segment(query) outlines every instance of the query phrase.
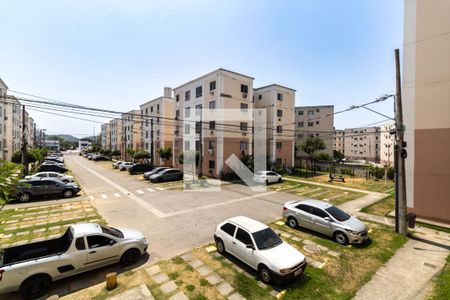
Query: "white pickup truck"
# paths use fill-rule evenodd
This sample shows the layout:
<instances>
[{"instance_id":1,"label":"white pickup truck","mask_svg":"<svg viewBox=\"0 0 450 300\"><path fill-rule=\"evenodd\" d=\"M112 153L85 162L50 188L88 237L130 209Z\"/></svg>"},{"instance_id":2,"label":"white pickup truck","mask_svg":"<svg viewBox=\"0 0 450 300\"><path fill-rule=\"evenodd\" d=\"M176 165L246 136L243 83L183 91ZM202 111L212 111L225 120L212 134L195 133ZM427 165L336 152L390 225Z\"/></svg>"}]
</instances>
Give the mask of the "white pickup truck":
<instances>
[{"instance_id":1,"label":"white pickup truck","mask_svg":"<svg viewBox=\"0 0 450 300\"><path fill-rule=\"evenodd\" d=\"M90 223L81 223L70 226L64 235L58 238L4 249L0 254L0 294L19 290L25 299L33 299L41 297L47 292L52 281L118 262L126 266L134 264L147 251L148 243L142 233L133 229L116 228Z\"/></svg>"}]
</instances>

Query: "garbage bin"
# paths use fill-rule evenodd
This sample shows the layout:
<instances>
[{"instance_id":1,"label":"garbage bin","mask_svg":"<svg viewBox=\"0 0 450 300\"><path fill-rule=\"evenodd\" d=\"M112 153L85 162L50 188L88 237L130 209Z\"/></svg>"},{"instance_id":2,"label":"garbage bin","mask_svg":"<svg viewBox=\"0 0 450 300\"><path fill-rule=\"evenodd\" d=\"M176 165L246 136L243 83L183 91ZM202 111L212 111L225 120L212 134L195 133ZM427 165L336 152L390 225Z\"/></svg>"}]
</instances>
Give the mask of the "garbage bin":
<instances>
[{"instance_id":1,"label":"garbage bin","mask_svg":"<svg viewBox=\"0 0 450 300\"><path fill-rule=\"evenodd\" d=\"M409 228L413 228L415 227L416 215L417 214L412 213L408 213L407 216L407 220L408 226Z\"/></svg>"}]
</instances>

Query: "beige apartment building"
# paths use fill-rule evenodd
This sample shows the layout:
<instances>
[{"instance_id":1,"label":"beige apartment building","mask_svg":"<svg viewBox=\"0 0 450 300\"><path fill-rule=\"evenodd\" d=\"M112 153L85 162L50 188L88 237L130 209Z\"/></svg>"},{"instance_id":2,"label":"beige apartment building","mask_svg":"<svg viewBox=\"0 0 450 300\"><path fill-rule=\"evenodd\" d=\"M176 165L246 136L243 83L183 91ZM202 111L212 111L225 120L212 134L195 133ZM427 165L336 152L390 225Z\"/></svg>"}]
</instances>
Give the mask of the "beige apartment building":
<instances>
[{"instance_id":1,"label":"beige apartment building","mask_svg":"<svg viewBox=\"0 0 450 300\"><path fill-rule=\"evenodd\" d=\"M122 132L123 128L122 123L122 119L120 118L115 118L109 122L110 134L110 149L113 150L118 150L122 152L123 144L123 134Z\"/></svg>"},{"instance_id":2,"label":"beige apartment building","mask_svg":"<svg viewBox=\"0 0 450 300\"><path fill-rule=\"evenodd\" d=\"M405 127L405 136L407 144L406 173L407 195L407 203L409 210L421 217L440 220L450 223L450 102L450 0L406 0L404 7L403 83L403 108Z\"/></svg>"},{"instance_id":3,"label":"beige apartment building","mask_svg":"<svg viewBox=\"0 0 450 300\"><path fill-rule=\"evenodd\" d=\"M333 141L333 150L334 150L341 153L345 155L345 138L344 140L345 135L345 131L343 130L334 130Z\"/></svg>"},{"instance_id":4,"label":"beige apartment building","mask_svg":"<svg viewBox=\"0 0 450 300\"><path fill-rule=\"evenodd\" d=\"M380 156L380 127L363 127L361 128L351 128L345 129L344 143L345 145L344 149L346 158L354 160L364 160L370 162L379 162Z\"/></svg>"},{"instance_id":5,"label":"beige apartment building","mask_svg":"<svg viewBox=\"0 0 450 300\"><path fill-rule=\"evenodd\" d=\"M300 158L308 155L300 150L300 145L309 137L317 137L322 139L326 145L326 149L320 152L328 153L331 157L333 154L333 143L334 121L334 105L324 105L320 106L313 106L295 107L295 143L298 148L296 156Z\"/></svg>"},{"instance_id":6,"label":"beige apartment building","mask_svg":"<svg viewBox=\"0 0 450 300\"><path fill-rule=\"evenodd\" d=\"M110 123L106 123L101 125L101 132L100 136L101 142L100 144L102 149L112 150L111 149L111 134Z\"/></svg>"},{"instance_id":7,"label":"beige apartment building","mask_svg":"<svg viewBox=\"0 0 450 300\"><path fill-rule=\"evenodd\" d=\"M279 166L293 166L295 159L294 155L295 151L294 137L295 123L294 109L295 105L295 90L287 87L276 84L270 85L254 89L253 101L255 109L266 109L266 120L267 160L270 164L275 164Z\"/></svg>"},{"instance_id":8,"label":"beige apartment building","mask_svg":"<svg viewBox=\"0 0 450 300\"><path fill-rule=\"evenodd\" d=\"M142 146L145 151L149 152L154 160L153 164L158 165L172 165L172 159L165 161L160 158L158 151L163 148L171 148L172 150L173 144L174 128L175 124L174 115L175 114L174 107L174 100L172 94L173 92L171 88L166 87L164 90L164 96L151 100L139 106L142 118Z\"/></svg>"},{"instance_id":9,"label":"beige apartment building","mask_svg":"<svg viewBox=\"0 0 450 300\"><path fill-rule=\"evenodd\" d=\"M179 121L175 122L173 148L173 166L179 168L184 168L180 161L180 155L194 151L201 153L202 162L198 168L197 172L201 172L206 175L218 178L223 173L229 173L230 169L225 162L233 153L240 159L241 153L252 154L252 119L251 110L253 106L253 78L248 76L220 68L174 88L175 105L174 103L175 118ZM184 172L189 172L189 166L185 164Z\"/></svg>"},{"instance_id":10,"label":"beige apartment building","mask_svg":"<svg viewBox=\"0 0 450 300\"><path fill-rule=\"evenodd\" d=\"M8 88L6 84L0 79L0 160L6 160L5 151L4 149L6 144L6 139L5 135L6 129L5 119L6 113L5 106L7 90Z\"/></svg>"},{"instance_id":11,"label":"beige apartment building","mask_svg":"<svg viewBox=\"0 0 450 300\"><path fill-rule=\"evenodd\" d=\"M22 127L22 114L21 105L19 101L12 96L8 96L8 100L4 105L4 149L4 159L7 161L11 161L13 153L21 149Z\"/></svg>"},{"instance_id":12,"label":"beige apartment building","mask_svg":"<svg viewBox=\"0 0 450 300\"><path fill-rule=\"evenodd\" d=\"M121 155L123 159L128 160L132 160L132 156L127 153L127 149L133 149L134 151L138 151L142 150L141 139L141 121L140 110L132 110L128 112L123 114L122 115L122 120L123 128L122 132L123 136L122 140L123 144L123 148L121 150Z\"/></svg>"},{"instance_id":13,"label":"beige apartment building","mask_svg":"<svg viewBox=\"0 0 450 300\"><path fill-rule=\"evenodd\" d=\"M390 134L391 131L395 130L395 122L391 122L381 125L380 138L380 164L389 167L394 167L394 152L395 138L395 134Z\"/></svg>"}]
</instances>

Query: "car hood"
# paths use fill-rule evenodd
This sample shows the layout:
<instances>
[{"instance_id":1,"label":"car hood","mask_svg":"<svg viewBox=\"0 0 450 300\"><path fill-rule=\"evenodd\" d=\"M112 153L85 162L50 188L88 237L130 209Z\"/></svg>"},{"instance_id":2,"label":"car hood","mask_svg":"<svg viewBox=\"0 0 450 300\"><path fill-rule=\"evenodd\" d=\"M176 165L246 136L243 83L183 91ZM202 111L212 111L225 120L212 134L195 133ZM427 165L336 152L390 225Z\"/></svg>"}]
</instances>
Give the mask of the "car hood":
<instances>
[{"instance_id":1,"label":"car hood","mask_svg":"<svg viewBox=\"0 0 450 300\"><path fill-rule=\"evenodd\" d=\"M161 173L154 173L156 174L152 174L149 178L156 178L162 175Z\"/></svg>"},{"instance_id":2,"label":"car hood","mask_svg":"<svg viewBox=\"0 0 450 300\"><path fill-rule=\"evenodd\" d=\"M144 238L144 236L140 231L132 229L126 228L116 228L119 230L123 233L124 237L124 239L135 239L139 240Z\"/></svg>"},{"instance_id":3,"label":"car hood","mask_svg":"<svg viewBox=\"0 0 450 300\"><path fill-rule=\"evenodd\" d=\"M304 261L305 257L302 253L287 243L283 241L283 243L277 246L270 249L261 250L259 251L262 256L273 264L278 268L282 269L287 268L291 268L299 264Z\"/></svg>"},{"instance_id":4,"label":"car hood","mask_svg":"<svg viewBox=\"0 0 450 300\"><path fill-rule=\"evenodd\" d=\"M356 218L352 216L348 219L348 220L340 222L339 223L345 227L355 231L361 232L362 231L367 230L367 225Z\"/></svg>"}]
</instances>

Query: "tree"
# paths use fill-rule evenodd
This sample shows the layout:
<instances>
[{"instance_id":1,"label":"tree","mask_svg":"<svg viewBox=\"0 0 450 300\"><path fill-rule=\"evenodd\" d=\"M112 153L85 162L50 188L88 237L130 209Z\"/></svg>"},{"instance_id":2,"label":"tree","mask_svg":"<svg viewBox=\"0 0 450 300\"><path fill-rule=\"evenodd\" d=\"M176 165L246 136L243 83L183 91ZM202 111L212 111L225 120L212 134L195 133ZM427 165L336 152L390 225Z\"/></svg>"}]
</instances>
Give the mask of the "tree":
<instances>
[{"instance_id":1,"label":"tree","mask_svg":"<svg viewBox=\"0 0 450 300\"><path fill-rule=\"evenodd\" d=\"M321 161L326 161L328 162L333 160L333 159L328 153L320 152L322 153L318 153L315 157L316 160Z\"/></svg>"},{"instance_id":2,"label":"tree","mask_svg":"<svg viewBox=\"0 0 450 300\"><path fill-rule=\"evenodd\" d=\"M111 156L117 157L121 155L121 152L119 150L115 149L111 151Z\"/></svg>"},{"instance_id":3,"label":"tree","mask_svg":"<svg viewBox=\"0 0 450 300\"><path fill-rule=\"evenodd\" d=\"M149 153L145 151L135 151L133 155L132 155L134 159L142 160L143 159L149 159L151 157L150 153ZM128 148L127 150L129 150Z\"/></svg>"},{"instance_id":4,"label":"tree","mask_svg":"<svg viewBox=\"0 0 450 300\"><path fill-rule=\"evenodd\" d=\"M134 157L135 152L136 152L135 150L131 148L127 148L125 151L126 155L132 157Z\"/></svg>"},{"instance_id":5,"label":"tree","mask_svg":"<svg viewBox=\"0 0 450 300\"><path fill-rule=\"evenodd\" d=\"M242 151L241 154L241 160L243 164L253 172L254 172L254 156L252 155L247 154L245 151Z\"/></svg>"},{"instance_id":6,"label":"tree","mask_svg":"<svg viewBox=\"0 0 450 300\"><path fill-rule=\"evenodd\" d=\"M345 156L345 155L339 151L335 150L333 150L333 158L336 159L340 160L346 157Z\"/></svg>"},{"instance_id":7,"label":"tree","mask_svg":"<svg viewBox=\"0 0 450 300\"><path fill-rule=\"evenodd\" d=\"M38 162L42 162L44 158L47 154L47 148L33 148L35 149L30 149L29 152L30 153L34 156L36 161Z\"/></svg>"},{"instance_id":8,"label":"tree","mask_svg":"<svg viewBox=\"0 0 450 300\"><path fill-rule=\"evenodd\" d=\"M0 201L2 202L2 206L0 209L1 210L6 203L10 201L10 196L14 189L17 185L18 181L20 178L19 176L22 170L22 166L17 164L3 161L0 161Z\"/></svg>"},{"instance_id":9,"label":"tree","mask_svg":"<svg viewBox=\"0 0 450 300\"><path fill-rule=\"evenodd\" d=\"M326 146L323 140L318 137L308 137L305 141L300 147L302 151L308 154L310 162L311 168L312 169L314 169L313 165L315 156L318 151L325 150Z\"/></svg>"},{"instance_id":10,"label":"tree","mask_svg":"<svg viewBox=\"0 0 450 300\"><path fill-rule=\"evenodd\" d=\"M172 151L171 147L163 147L165 148L160 148L158 151L158 153L160 157L164 162L164 165L166 165L167 160L169 160L172 156Z\"/></svg>"}]
</instances>

